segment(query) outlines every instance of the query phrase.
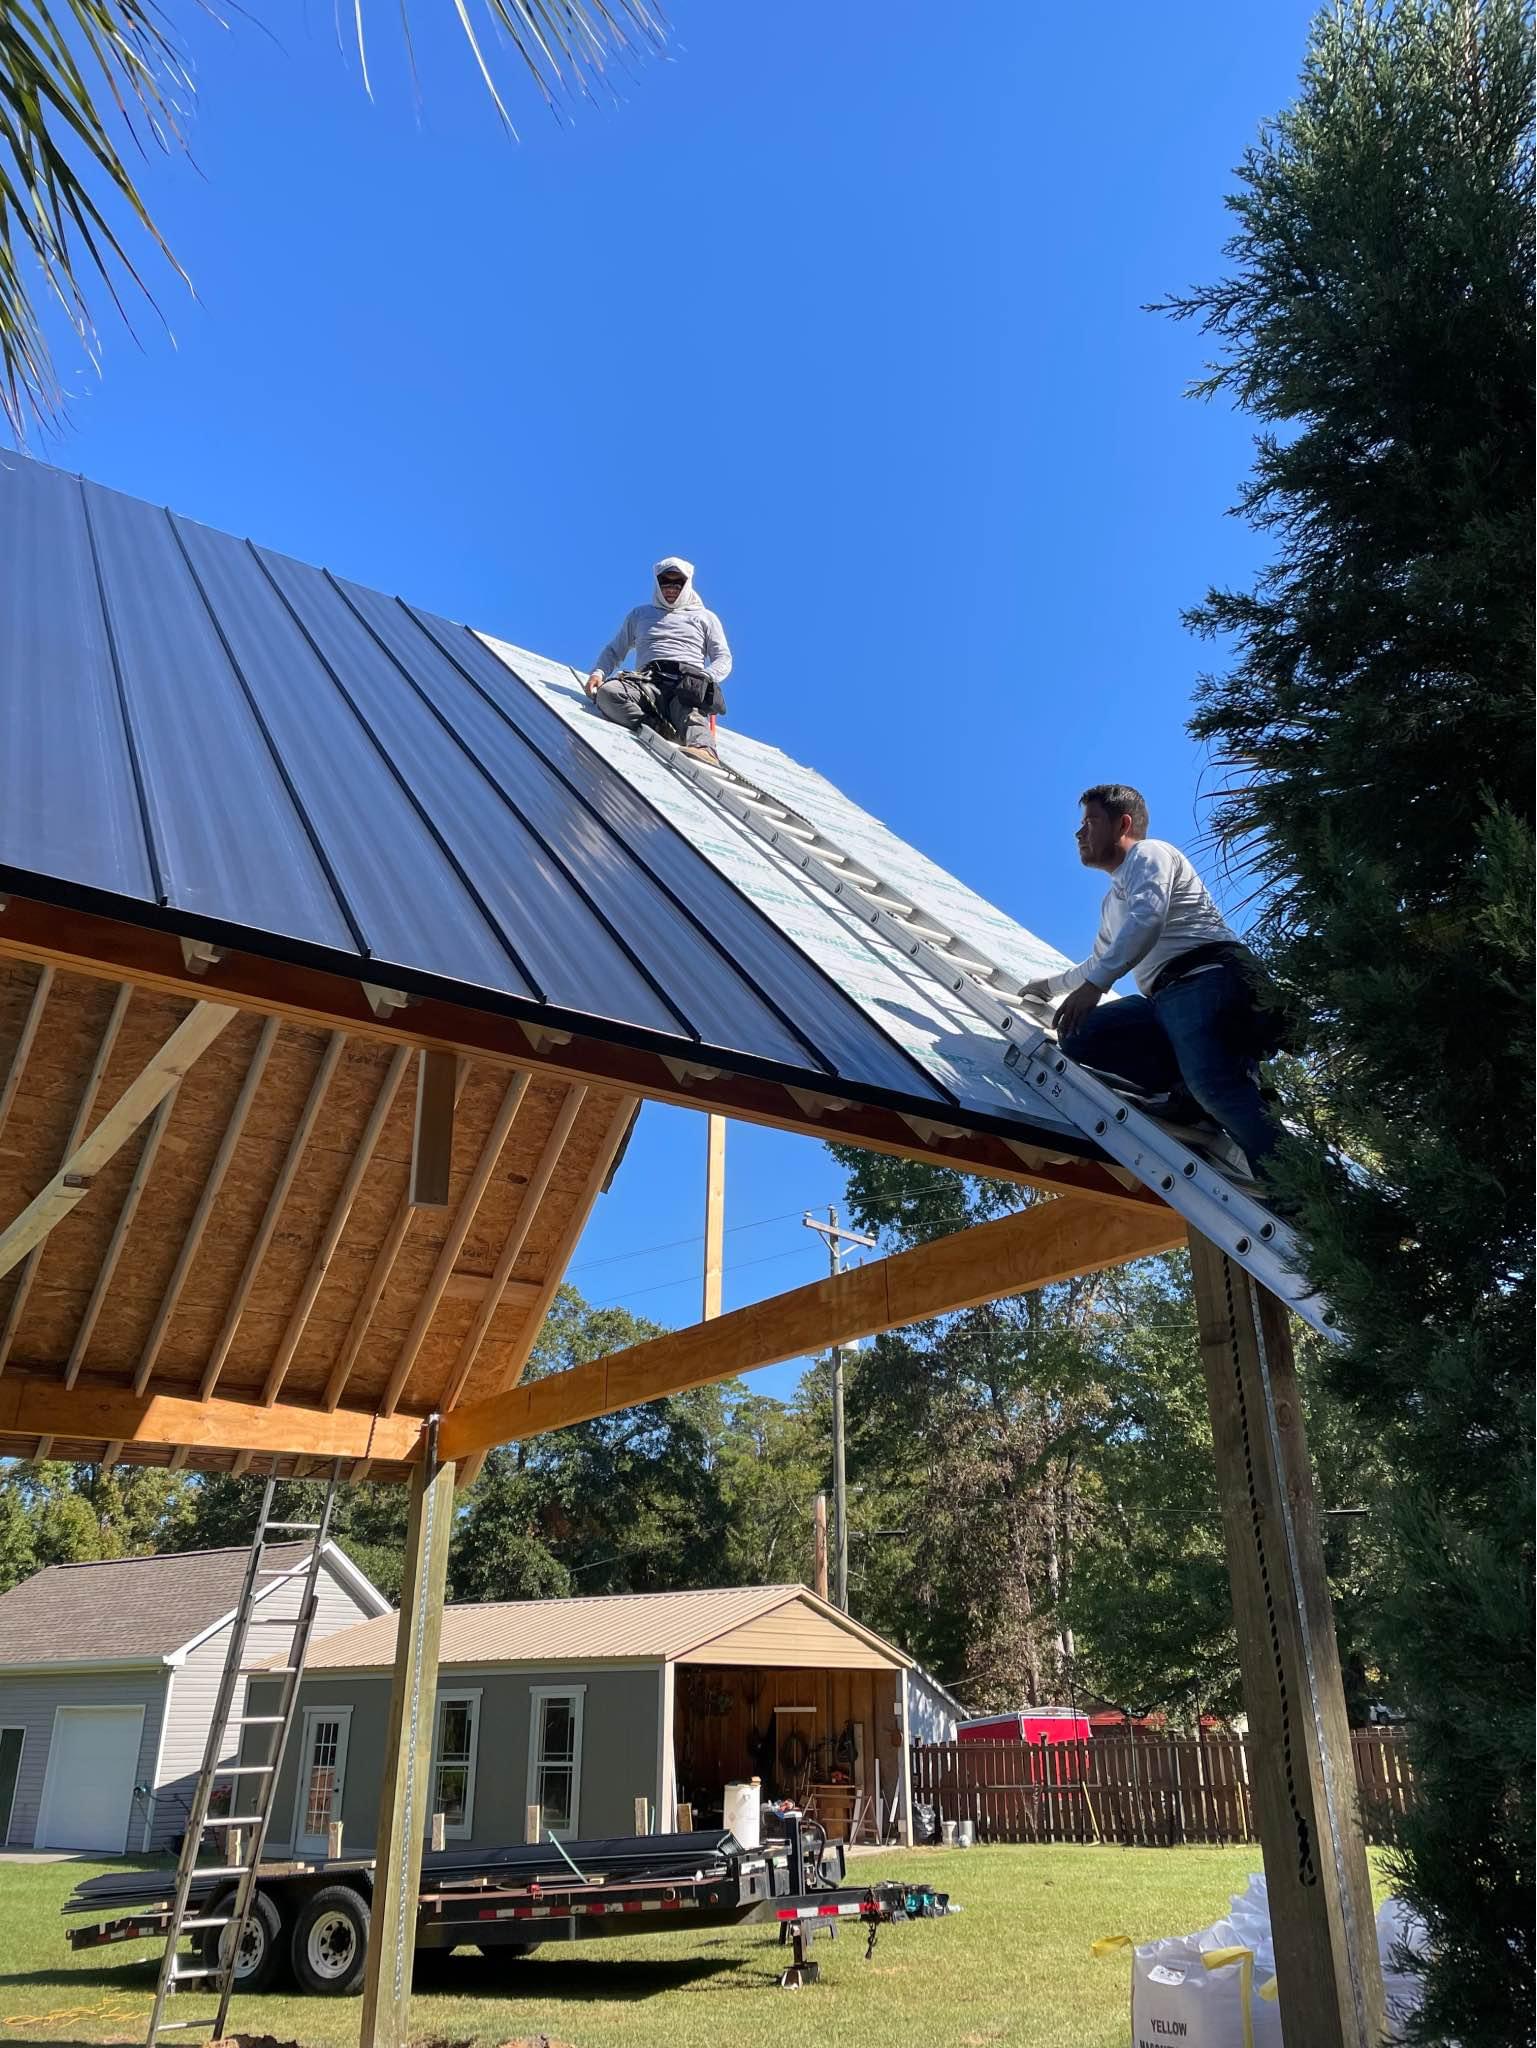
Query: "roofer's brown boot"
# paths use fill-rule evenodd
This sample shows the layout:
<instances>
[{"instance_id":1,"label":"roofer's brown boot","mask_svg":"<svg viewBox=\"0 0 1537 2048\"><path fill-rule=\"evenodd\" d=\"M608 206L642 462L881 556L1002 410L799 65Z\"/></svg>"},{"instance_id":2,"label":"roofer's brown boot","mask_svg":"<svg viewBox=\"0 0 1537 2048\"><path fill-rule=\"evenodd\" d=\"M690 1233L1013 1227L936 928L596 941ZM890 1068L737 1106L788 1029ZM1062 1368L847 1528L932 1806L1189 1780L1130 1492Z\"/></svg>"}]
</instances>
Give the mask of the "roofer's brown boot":
<instances>
[{"instance_id":1,"label":"roofer's brown boot","mask_svg":"<svg viewBox=\"0 0 1537 2048\"><path fill-rule=\"evenodd\" d=\"M702 745L684 745L681 750L686 755L718 767L720 763L718 753L712 748Z\"/></svg>"}]
</instances>

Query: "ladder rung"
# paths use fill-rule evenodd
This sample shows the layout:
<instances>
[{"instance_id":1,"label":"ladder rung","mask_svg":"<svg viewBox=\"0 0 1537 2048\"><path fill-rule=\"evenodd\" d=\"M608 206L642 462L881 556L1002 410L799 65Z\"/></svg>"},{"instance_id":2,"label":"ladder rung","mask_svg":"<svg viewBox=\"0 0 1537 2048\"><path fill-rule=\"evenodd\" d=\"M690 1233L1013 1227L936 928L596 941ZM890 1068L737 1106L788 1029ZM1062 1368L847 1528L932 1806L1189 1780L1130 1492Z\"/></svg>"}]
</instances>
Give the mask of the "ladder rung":
<instances>
[{"instance_id":1,"label":"ladder rung","mask_svg":"<svg viewBox=\"0 0 1537 2048\"><path fill-rule=\"evenodd\" d=\"M252 1867L249 1863L240 1865L216 1866L195 1865L193 1874L198 1880L233 1876L246 1876Z\"/></svg>"},{"instance_id":2,"label":"ladder rung","mask_svg":"<svg viewBox=\"0 0 1537 2048\"><path fill-rule=\"evenodd\" d=\"M286 1717L282 1715L241 1715L231 1717L227 1725L234 1726L265 1725L281 1725Z\"/></svg>"},{"instance_id":3,"label":"ladder rung","mask_svg":"<svg viewBox=\"0 0 1537 2048\"><path fill-rule=\"evenodd\" d=\"M251 1667L239 1666L240 1675L267 1677L298 1674L300 1667L294 1666L272 1666L265 1665Z\"/></svg>"},{"instance_id":4,"label":"ladder rung","mask_svg":"<svg viewBox=\"0 0 1537 2048\"><path fill-rule=\"evenodd\" d=\"M155 2029L156 2038L161 2033L213 2026L217 2025L217 2014L196 2019L160 2022Z\"/></svg>"},{"instance_id":5,"label":"ladder rung","mask_svg":"<svg viewBox=\"0 0 1537 2048\"><path fill-rule=\"evenodd\" d=\"M206 1828L217 1830L232 1829L259 1825L264 1816L260 1814L249 1814L243 1816L209 1817L204 1824Z\"/></svg>"},{"instance_id":6,"label":"ladder rung","mask_svg":"<svg viewBox=\"0 0 1537 2048\"><path fill-rule=\"evenodd\" d=\"M247 1618L245 1626L284 1626L292 1630L298 1626L299 1617L280 1616L252 1615Z\"/></svg>"},{"instance_id":7,"label":"ladder rung","mask_svg":"<svg viewBox=\"0 0 1537 2048\"><path fill-rule=\"evenodd\" d=\"M317 1522L277 1521L270 1521L264 1525L262 1534L265 1535L265 1531L275 1529L289 1531L319 1532L321 1525Z\"/></svg>"},{"instance_id":8,"label":"ladder rung","mask_svg":"<svg viewBox=\"0 0 1537 2048\"><path fill-rule=\"evenodd\" d=\"M232 1924L233 1916L200 1916L184 1919L180 1925L180 1931L191 1929L222 1927Z\"/></svg>"},{"instance_id":9,"label":"ladder rung","mask_svg":"<svg viewBox=\"0 0 1537 2048\"><path fill-rule=\"evenodd\" d=\"M298 1566L286 1568L259 1568L257 1577L277 1580L307 1577L309 1570L309 1564L305 1563Z\"/></svg>"},{"instance_id":10,"label":"ladder rung","mask_svg":"<svg viewBox=\"0 0 1537 2048\"><path fill-rule=\"evenodd\" d=\"M273 1763L226 1766L216 1766L212 1775L219 1776L254 1775L266 1773L270 1774L274 1768Z\"/></svg>"},{"instance_id":11,"label":"ladder rung","mask_svg":"<svg viewBox=\"0 0 1537 2048\"><path fill-rule=\"evenodd\" d=\"M173 1984L177 1982L221 1976L225 1973L222 1965L211 1967L197 1967L189 1969L173 1969L171 1980Z\"/></svg>"}]
</instances>

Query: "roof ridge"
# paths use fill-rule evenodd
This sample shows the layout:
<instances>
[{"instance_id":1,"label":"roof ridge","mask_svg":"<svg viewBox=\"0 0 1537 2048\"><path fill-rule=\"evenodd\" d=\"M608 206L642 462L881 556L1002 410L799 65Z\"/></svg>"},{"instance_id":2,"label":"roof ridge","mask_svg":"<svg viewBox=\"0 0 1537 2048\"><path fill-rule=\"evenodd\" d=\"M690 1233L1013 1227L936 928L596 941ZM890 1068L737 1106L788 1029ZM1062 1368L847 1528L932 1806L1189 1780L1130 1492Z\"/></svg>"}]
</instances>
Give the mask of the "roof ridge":
<instances>
[{"instance_id":1,"label":"roof ridge","mask_svg":"<svg viewBox=\"0 0 1537 2048\"><path fill-rule=\"evenodd\" d=\"M40 1567L38 1572L28 1576L36 1577L50 1571L67 1571L104 1566L142 1565L154 1563L226 1556L247 1556L250 1548L250 1544L215 1547L203 1550L152 1552L125 1555L109 1558L65 1560ZM282 1543L269 1544L264 1547L270 1551L309 1548L302 1540L295 1538Z\"/></svg>"}]
</instances>

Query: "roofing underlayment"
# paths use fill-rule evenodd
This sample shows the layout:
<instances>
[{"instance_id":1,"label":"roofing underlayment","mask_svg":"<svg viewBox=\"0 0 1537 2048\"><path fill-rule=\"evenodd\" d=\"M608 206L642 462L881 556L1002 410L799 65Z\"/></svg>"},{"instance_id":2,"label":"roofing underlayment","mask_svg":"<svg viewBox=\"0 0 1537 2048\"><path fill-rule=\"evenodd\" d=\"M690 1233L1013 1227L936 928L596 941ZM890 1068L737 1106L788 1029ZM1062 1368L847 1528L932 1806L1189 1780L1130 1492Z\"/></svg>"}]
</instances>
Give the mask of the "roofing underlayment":
<instances>
[{"instance_id":1,"label":"roofing underlayment","mask_svg":"<svg viewBox=\"0 0 1537 2048\"><path fill-rule=\"evenodd\" d=\"M0 465L0 718L0 890L537 1021L935 1117L960 1109L965 1121L1083 1152L1084 1140L1004 1065L1000 1036L590 707L575 671L295 561L27 459ZM724 727L721 754L1025 980L1064 958L916 852L809 769Z\"/></svg>"}]
</instances>

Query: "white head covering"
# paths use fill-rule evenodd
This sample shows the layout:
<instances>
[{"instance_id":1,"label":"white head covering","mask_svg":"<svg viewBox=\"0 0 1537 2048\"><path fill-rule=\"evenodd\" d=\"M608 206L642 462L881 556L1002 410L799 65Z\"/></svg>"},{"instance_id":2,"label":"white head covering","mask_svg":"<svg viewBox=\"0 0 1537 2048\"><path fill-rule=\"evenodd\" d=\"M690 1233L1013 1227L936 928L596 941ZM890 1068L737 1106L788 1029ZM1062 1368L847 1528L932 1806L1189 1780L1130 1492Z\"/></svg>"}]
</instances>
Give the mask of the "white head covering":
<instances>
[{"instance_id":1,"label":"white head covering","mask_svg":"<svg viewBox=\"0 0 1537 2048\"><path fill-rule=\"evenodd\" d=\"M654 566L654 578L659 577L664 568L682 573L685 579L682 590L673 599L664 594L658 582L654 586L654 602L665 611L674 612L703 607L693 585L694 565L680 557L670 556L661 559Z\"/></svg>"}]
</instances>

